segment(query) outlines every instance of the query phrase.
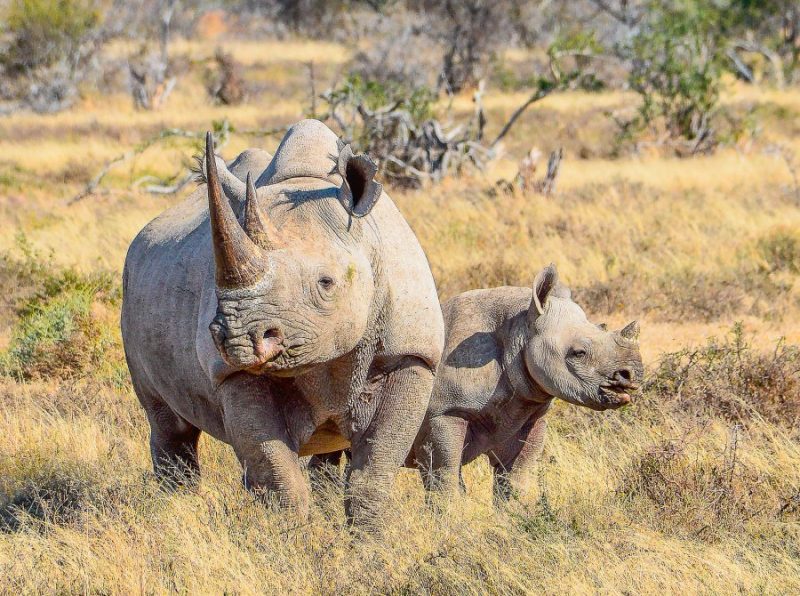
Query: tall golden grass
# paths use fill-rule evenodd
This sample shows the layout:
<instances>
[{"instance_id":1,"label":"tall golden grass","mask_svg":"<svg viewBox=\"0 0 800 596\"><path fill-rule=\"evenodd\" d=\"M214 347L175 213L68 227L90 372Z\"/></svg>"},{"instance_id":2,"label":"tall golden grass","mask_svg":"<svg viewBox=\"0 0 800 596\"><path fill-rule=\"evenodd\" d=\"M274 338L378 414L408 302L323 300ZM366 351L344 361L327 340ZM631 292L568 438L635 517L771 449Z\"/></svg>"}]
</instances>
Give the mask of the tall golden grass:
<instances>
[{"instance_id":1,"label":"tall golden grass","mask_svg":"<svg viewBox=\"0 0 800 596\"><path fill-rule=\"evenodd\" d=\"M240 468L229 448L205 437L201 440L202 481L197 489L170 493L160 490L150 472L147 423L127 380L117 332L117 298L105 294L84 305L66 342L104 342L89 360L61 363L67 344L43 344L33 375L0 377L0 593L202 593L529 593L598 592L621 593L794 593L800 591L800 444L797 429L755 410L744 420L733 420L700 390L649 391L626 410L600 414L557 403L545 452L528 494L500 510L490 504L491 473L485 461L466 467L467 495L441 510L426 507L419 480L410 470L401 473L382 539L353 535L343 520L341 487L332 482L316 487L310 520L302 523L263 508L240 486ZM629 98L617 93L556 95L533 107L506 142L506 153L487 170L414 191L391 191L425 248L443 299L472 287L529 283L539 268L552 260L594 318L618 325L635 316L643 320L642 348L652 378L665 373L657 365L663 353L702 344L709 335L723 336L740 320L757 353L770 351L781 336L800 344L797 278L800 274L800 218L790 162L769 148L776 143L800 153L794 122L800 117L800 91L755 91L730 86L726 104L754 106L764 112L762 131L750 142L690 160L656 154L611 158L612 131L602 110L624 107ZM167 176L180 170L195 147L192 141L163 142L110 172L102 193L66 204L105 163L166 126L202 131L224 117L241 129L288 124L302 117L307 106L300 60L339 65L348 53L338 45L293 42L265 44L232 43L228 49L272 87L254 102L233 108L209 106L198 77L187 76L162 112L134 112L127 97L98 98L90 90L77 108L54 116L19 114L0 120L0 230L0 290L23 305L63 267L75 268L78 276L104 270L118 276L129 241L146 222L181 197L154 197L129 187L142 174ZM495 183L513 177L517 160L534 144L546 151L563 143L568 149L555 196L504 194ZM5 303L0 310L0 353L20 342L21 316ZM493 91L485 100L494 131L522 98ZM229 159L254 140L235 133L223 151ZM798 399L796 386L789 384L774 399ZM204 51L197 43L182 42L175 47L189 54ZM43 269L29 275L19 268L27 257ZM455 100L457 109L471 111L468 95ZM254 142L273 151L277 137ZM701 374L718 374L712 363Z\"/></svg>"}]
</instances>

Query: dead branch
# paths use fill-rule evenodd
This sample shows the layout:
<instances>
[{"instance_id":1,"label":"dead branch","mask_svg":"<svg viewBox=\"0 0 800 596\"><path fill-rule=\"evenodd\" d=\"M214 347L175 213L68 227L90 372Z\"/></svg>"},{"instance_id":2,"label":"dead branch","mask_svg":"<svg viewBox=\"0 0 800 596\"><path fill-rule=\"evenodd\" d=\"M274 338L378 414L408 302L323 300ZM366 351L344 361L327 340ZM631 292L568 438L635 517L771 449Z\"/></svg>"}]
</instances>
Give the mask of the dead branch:
<instances>
[{"instance_id":1,"label":"dead branch","mask_svg":"<svg viewBox=\"0 0 800 596\"><path fill-rule=\"evenodd\" d=\"M154 145L166 139L177 137L198 140L204 138L204 133L175 128L165 130L141 143L105 164L97 174L80 192L68 201L66 205L71 205L97 192L99 185L111 169L141 154ZM192 180L196 173L191 168L184 168L167 180L178 180L173 184L150 184L143 187L145 191L152 194L174 194L184 189ZM246 129L236 130L236 134L253 137L262 137L282 135L289 129L285 126L266 129ZM226 145L233 131L228 120L224 120L215 135L217 148L221 148ZM140 187L146 182L153 181L160 182L158 178L151 176L145 176L138 179L131 185L132 190Z\"/></svg>"},{"instance_id":2,"label":"dead branch","mask_svg":"<svg viewBox=\"0 0 800 596\"><path fill-rule=\"evenodd\" d=\"M631 11L628 10L628 2L622 2L620 8L616 9L609 4L606 0L591 0L598 8L616 20L629 27L635 26L641 19L643 15L642 10L635 14Z\"/></svg>"},{"instance_id":3,"label":"dead branch","mask_svg":"<svg viewBox=\"0 0 800 596\"><path fill-rule=\"evenodd\" d=\"M534 93L520 106L515 111L503 127L497 136L489 145L489 149L492 149L503 139L513 126L517 120L527 109L531 105L548 96L551 92L555 90L556 86L547 86L545 87L541 87Z\"/></svg>"},{"instance_id":4,"label":"dead branch","mask_svg":"<svg viewBox=\"0 0 800 596\"><path fill-rule=\"evenodd\" d=\"M559 172L560 165L563 158L563 148L558 148L556 151L552 152L549 158L546 175L540 183L539 189L541 193L547 196L551 195L555 190L556 182Z\"/></svg>"}]
</instances>

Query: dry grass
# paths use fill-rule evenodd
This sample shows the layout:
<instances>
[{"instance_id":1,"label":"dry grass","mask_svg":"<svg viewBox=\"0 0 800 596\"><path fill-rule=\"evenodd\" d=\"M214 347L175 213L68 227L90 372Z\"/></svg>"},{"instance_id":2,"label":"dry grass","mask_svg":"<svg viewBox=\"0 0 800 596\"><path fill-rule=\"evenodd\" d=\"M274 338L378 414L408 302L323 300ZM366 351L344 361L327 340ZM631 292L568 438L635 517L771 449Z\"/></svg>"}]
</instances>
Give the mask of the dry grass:
<instances>
[{"instance_id":1,"label":"dry grass","mask_svg":"<svg viewBox=\"0 0 800 596\"><path fill-rule=\"evenodd\" d=\"M630 97L620 93L556 95L535 106L505 143L507 153L484 174L449 180L434 188L391 193L426 248L443 299L471 287L530 283L538 268L553 260L581 303L614 326L642 318L642 348L653 380L643 397L626 410L599 414L557 404L544 457L531 493L502 511L490 504L490 470L484 461L466 469L469 496L440 513L426 508L416 474L403 471L382 542L352 536L343 523L340 486L326 486L315 496L311 519L305 525L263 509L240 487L238 466L229 448L205 437L200 444L204 478L196 492L161 492L150 475L146 420L129 386L118 340L116 287L126 248L140 227L179 198L154 197L128 188L142 174L168 176L179 171L194 148L193 141L164 142L111 172L103 193L68 207L66 202L110 159L168 125L201 131L227 116L239 129L283 125L299 119L308 107L303 61L313 60L331 74L351 52L345 47L293 40L267 44L225 43L263 88L246 104L233 108L209 106L198 74L188 71L163 112L134 112L127 96L99 97L90 91L77 109L53 116L19 114L0 121L0 317L0 592L423 593L535 592L712 593L746 592L791 593L800 591L800 441L795 424L800 393L795 347L800 341L800 217L787 163L767 149L776 142L800 152L795 121L800 111L799 91L758 91L731 85L725 104L761 113L759 135L711 156L684 161L655 153L611 159L614 130L603 111L624 108ZM556 197L499 194L496 180L513 176L518 158L532 146L568 148ZM525 95L490 92L485 99L492 133ZM278 141L234 134L224 152L229 157L252 143L273 150ZM738 320L751 347L738 354L724 338ZM181 41L177 51L201 60L214 47ZM455 99L457 109L471 111L469 95ZM789 352L773 352L783 335Z\"/></svg>"}]
</instances>

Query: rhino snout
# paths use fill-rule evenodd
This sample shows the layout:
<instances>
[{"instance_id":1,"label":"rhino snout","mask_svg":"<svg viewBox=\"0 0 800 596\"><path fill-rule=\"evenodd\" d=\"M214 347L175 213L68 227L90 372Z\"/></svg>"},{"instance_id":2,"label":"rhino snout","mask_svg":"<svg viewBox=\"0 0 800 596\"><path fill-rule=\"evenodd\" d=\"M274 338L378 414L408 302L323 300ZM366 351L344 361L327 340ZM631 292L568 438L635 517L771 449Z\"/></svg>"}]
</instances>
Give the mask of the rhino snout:
<instances>
[{"instance_id":1,"label":"rhino snout","mask_svg":"<svg viewBox=\"0 0 800 596\"><path fill-rule=\"evenodd\" d=\"M284 337L280 330L276 328L269 328L259 338L257 333L253 339L255 355L258 359L257 366L273 360L284 351L283 341Z\"/></svg>"},{"instance_id":2,"label":"rhino snout","mask_svg":"<svg viewBox=\"0 0 800 596\"><path fill-rule=\"evenodd\" d=\"M220 319L216 319L208 326L214 342L221 356L226 363L237 368L248 369L259 367L274 360L285 351L284 340L284 335L279 328L275 327L253 329L247 332L234 333Z\"/></svg>"}]
</instances>

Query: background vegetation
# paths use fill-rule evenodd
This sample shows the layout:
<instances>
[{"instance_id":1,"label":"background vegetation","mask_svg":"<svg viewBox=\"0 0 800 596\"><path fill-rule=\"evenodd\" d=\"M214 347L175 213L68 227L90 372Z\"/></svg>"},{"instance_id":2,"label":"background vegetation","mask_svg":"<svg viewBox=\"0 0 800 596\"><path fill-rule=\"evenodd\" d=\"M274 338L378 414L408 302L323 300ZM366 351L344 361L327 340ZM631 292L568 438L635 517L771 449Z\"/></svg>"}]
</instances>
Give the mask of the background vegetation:
<instances>
[{"instance_id":1,"label":"background vegetation","mask_svg":"<svg viewBox=\"0 0 800 596\"><path fill-rule=\"evenodd\" d=\"M561 2L314 2L87 2L4 0L0 57L0 293L0 592L309 592L476 593L480 592L791 593L800 590L800 168L797 4L789 1ZM226 159L253 145L274 150L286 126L312 113L380 158L392 196L426 249L442 299L474 287L529 284L539 267L553 260L593 319L615 325L640 317L648 382L632 407L604 414L556 404L545 454L525 496L501 510L491 508L490 468L482 461L465 469L469 494L445 511L426 509L417 475L402 471L383 541L354 538L343 522L340 485L317 486L311 519L304 525L265 510L240 486L238 465L229 448L205 437L200 441L204 478L196 492L162 493L150 473L147 423L131 389L118 331L120 273L127 245L146 222L193 190L187 175L204 130L215 130ZM541 193L547 153L564 151L554 191ZM498 143L494 143L520 106L528 104ZM460 166L442 168L445 153Z\"/></svg>"}]
</instances>

